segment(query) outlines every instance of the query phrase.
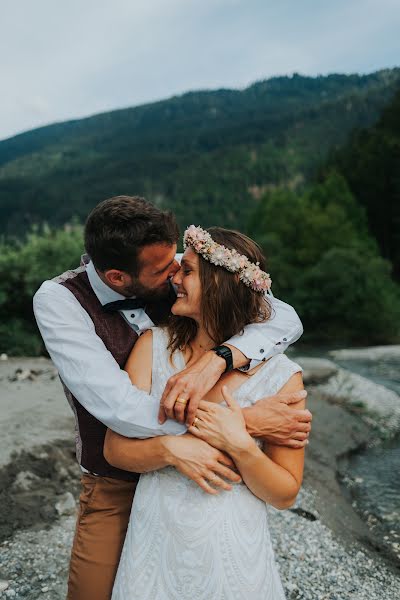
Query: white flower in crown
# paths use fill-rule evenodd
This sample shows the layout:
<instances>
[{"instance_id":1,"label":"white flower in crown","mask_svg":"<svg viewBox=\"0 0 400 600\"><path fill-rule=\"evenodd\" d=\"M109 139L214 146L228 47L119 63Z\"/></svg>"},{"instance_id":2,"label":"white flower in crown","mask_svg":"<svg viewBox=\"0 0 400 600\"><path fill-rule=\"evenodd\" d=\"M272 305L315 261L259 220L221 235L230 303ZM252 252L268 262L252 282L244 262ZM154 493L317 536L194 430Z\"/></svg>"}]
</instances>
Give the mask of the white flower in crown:
<instances>
[{"instance_id":1,"label":"white flower in crown","mask_svg":"<svg viewBox=\"0 0 400 600\"><path fill-rule=\"evenodd\" d=\"M226 247L225 249L222 245L216 248L215 248L210 257L210 260L214 265L219 266L223 266L227 263L228 257L226 251Z\"/></svg>"},{"instance_id":2,"label":"white flower in crown","mask_svg":"<svg viewBox=\"0 0 400 600\"><path fill-rule=\"evenodd\" d=\"M229 249L213 240L210 234L201 228L191 225L186 230L184 234L184 248L191 247L195 252L199 254L206 260L217 266L223 267L229 271L234 273L238 273L241 281L250 288L258 292L264 292L271 288L271 280L269 275L260 269L259 264L252 263L246 256L240 254L234 249Z\"/></svg>"}]
</instances>

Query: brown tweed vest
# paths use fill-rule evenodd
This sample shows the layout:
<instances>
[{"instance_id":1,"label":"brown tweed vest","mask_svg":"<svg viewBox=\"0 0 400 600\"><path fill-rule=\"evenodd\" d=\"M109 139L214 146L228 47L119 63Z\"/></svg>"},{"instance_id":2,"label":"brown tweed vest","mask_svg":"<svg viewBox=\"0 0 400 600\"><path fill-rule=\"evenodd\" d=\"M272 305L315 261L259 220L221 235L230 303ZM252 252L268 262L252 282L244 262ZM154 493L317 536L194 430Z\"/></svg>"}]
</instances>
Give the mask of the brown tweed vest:
<instances>
[{"instance_id":1,"label":"brown tweed vest","mask_svg":"<svg viewBox=\"0 0 400 600\"><path fill-rule=\"evenodd\" d=\"M69 289L89 315L94 324L96 332L122 369L128 357L138 337L136 333L119 312L111 313L106 313L91 286L84 265L75 270L66 272L53 280ZM111 466L105 459L103 453L104 440L107 427L84 408L63 383L65 394L74 412L76 421L76 446L78 462L87 470L98 475L129 481L135 481L139 480L139 474L125 471ZM146 311L155 324L159 324L167 318L172 304L175 299L172 292L170 296L166 301L159 301L153 305L146 306Z\"/></svg>"}]
</instances>

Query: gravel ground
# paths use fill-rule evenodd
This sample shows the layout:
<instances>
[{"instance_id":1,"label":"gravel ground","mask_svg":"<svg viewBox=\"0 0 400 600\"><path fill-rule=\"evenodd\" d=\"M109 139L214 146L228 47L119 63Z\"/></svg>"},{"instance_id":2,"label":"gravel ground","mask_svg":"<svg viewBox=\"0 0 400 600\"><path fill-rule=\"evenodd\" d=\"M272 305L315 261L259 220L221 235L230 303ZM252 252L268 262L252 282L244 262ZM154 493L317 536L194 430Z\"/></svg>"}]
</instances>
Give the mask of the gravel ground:
<instances>
[{"instance_id":1,"label":"gravel ground","mask_svg":"<svg viewBox=\"0 0 400 600\"><path fill-rule=\"evenodd\" d=\"M368 555L357 545L345 548L319 520L315 508L315 492L303 489L295 506L300 511L306 505L305 517L293 511L277 511L270 508L270 527L281 575L288 600L398 600L400 596L400 580L392 569ZM56 600L65 600L69 554L75 522L75 517L64 518L47 530L19 532L11 541L5 541L0 548L0 572L2 583L8 587L0 594L1 598Z\"/></svg>"},{"instance_id":2,"label":"gravel ground","mask_svg":"<svg viewBox=\"0 0 400 600\"><path fill-rule=\"evenodd\" d=\"M6 418L0 425L0 571L0 598L55 600L65 600L69 556L75 523L73 496L77 496L78 471L72 452L73 429L71 416L51 364L43 359L17 359L0 364L0 407ZM399 571L392 552L376 538L345 498L337 479L337 462L340 457L355 450L374 438L374 423L362 417L358 406L350 412L345 409L349 375L346 380L346 394L338 393L344 386L331 387L339 379L333 375L329 389L323 382L329 365L320 363L318 369L313 365L310 382L318 383L317 387L309 386L309 405L314 415L311 442L307 450L305 482L294 508L280 512L269 507L271 533L284 586L288 600L400 600ZM68 500L64 508L69 516L57 517L57 503ZM352 378L351 394L361 382ZM34 377L24 377L29 369L34 369ZM385 413L383 421L391 421L393 416ZM15 373L18 366L23 373Z\"/></svg>"}]
</instances>

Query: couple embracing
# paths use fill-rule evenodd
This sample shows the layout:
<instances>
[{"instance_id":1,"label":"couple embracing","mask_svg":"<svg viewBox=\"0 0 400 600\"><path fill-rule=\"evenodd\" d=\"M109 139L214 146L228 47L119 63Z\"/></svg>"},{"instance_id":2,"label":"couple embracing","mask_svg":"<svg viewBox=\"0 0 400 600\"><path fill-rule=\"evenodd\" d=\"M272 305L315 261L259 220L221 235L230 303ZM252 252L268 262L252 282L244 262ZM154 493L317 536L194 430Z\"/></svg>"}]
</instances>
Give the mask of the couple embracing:
<instances>
[{"instance_id":1,"label":"couple embracing","mask_svg":"<svg viewBox=\"0 0 400 600\"><path fill-rule=\"evenodd\" d=\"M178 600L284 599L284 594L275 563L268 528L266 503L284 510L294 502L302 481L305 445L309 434L311 415L306 409L300 367L282 354L301 334L302 326L293 308L273 297L263 255L255 242L238 232L215 227L206 230L191 225L184 233L184 256L176 256L179 233L174 216L137 197L120 196L102 202L90 213L85 228L86 255L80 267L43 283L34 298L34 312L46 346L58 370L75 417L77 457L82 470L80 505L71 556L67 600Z\"/></svg>"}]
</instances>

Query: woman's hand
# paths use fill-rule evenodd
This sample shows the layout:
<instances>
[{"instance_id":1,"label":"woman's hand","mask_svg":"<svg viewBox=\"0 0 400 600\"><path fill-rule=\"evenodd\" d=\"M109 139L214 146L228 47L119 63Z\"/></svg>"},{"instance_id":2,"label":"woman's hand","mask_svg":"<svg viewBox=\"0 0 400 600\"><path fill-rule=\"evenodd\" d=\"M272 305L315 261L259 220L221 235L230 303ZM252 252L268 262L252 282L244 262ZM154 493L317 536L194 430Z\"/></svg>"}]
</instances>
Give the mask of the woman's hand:
<instances>
[{"instance_id":1,"label":"woman's hand","mask_svg":"<svg viewBox=\"0 0 400 600\"><path fill-rule=\"evenodd\" d=\"M223 397L226 402L227 408L213 402L201 401L197 410L193 425L188 428L189 432L216 448L229 454L233 450L237 450L240 448L246 449L255 443L247 431L245 421L241 409L228 390L226 386L222 386L222 391Z\"/></svg>"}]
</instances>

